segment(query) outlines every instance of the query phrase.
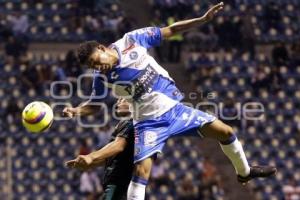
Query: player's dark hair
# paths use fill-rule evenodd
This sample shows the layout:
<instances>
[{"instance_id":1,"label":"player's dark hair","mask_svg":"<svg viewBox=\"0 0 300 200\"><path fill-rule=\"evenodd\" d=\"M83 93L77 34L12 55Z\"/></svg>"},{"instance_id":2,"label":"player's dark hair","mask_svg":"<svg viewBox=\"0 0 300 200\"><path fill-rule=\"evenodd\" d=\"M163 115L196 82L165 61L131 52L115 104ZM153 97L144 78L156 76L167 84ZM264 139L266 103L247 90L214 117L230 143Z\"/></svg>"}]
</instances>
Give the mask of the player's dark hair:
<instances>
[{"instance_id":1,"label":"player's dark hair","mask_svg":"<svg viewBox=\"0 0 300 200\"><path fill-rule=\"evenodd\" d=\"M79 61L82 65L87 63L88 59L91 55L96 49L100 44L96 41L87 41L85 42L80 44L80 45L77 50L77 56Z\"/></svg>"}]
</instances>

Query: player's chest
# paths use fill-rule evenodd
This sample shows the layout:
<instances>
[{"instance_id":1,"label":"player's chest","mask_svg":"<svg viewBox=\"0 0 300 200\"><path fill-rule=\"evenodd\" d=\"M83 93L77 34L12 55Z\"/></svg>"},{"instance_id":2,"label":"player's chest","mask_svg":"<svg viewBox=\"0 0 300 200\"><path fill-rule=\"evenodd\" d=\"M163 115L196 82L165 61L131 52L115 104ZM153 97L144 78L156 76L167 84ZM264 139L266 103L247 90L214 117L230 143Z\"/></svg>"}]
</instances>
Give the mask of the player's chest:
<instances>
[{"instance_id":1,"label":"player's chest","mask_svg":"<svg viewBox=\"0 0 300 200\"><path fill-rule=\"evenodd\" d=\"M127 58L125 59L121 59L121 61L120 65L111 70L110 72L106 74L107 80L107 82L112 83L129 82L135 79L144 72L148 69L147 67L152 64L146 59L147 55L146 54L142 55L138 55L138 53L134 51L133 52L129 52L126 56L126 57L130 57L131 56L132 58L139 57L134 60L134 61Z\"/></svg>"},{"instance_id":2,"label":"player's chest","mask_svg":"<svg viewBox=\"0 0 300 200\"><path fill-rule=\"evenodd\" d=\"M135 46L135 44L132 44L120 52L121 60L121 66L124 67L129 67L133 68L138 69L141 67L147 62L148 54L147 50L144 48L139 46Z\"/></svg>"},{"instance_id":3,"label":"player's chest","mask_svg":"<svg viewBox=\"0 0 300 200\"><path fill-rule=\"evenodd\" d=\"M103 83L109 88L113 89L116 95L121 96L127 95L131 95L131 98L138 100L143 94L151 92L156 81L159 75L155 69L150 65L152 64L149 64L144 67L140 67L139 69L129 68L117 68L112 71L108 74L107 75L107 79L109 79Z\"/></svg>"}]
</instances>

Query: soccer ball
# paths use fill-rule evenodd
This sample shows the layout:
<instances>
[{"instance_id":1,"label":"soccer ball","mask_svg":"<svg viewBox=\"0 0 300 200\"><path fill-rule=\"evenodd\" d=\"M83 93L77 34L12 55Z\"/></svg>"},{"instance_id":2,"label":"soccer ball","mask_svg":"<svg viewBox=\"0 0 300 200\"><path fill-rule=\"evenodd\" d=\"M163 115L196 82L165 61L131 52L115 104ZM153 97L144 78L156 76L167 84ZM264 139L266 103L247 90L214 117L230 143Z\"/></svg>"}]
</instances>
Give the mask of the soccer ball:
<instances>
[{"instance_id":1,"label":"soccer ball","mask_svg":"<svg viewBox=\"0 0 300 200\"><path fill-rule=\"evenodd\" d=\"M27 131L34 133L39 133L47 130L51 125L52 124L54 115L53 116L53 111L49 105L43 102L39 101L34 101L26 106L23 111L22 114L22 122Z\"/></svg>"}]
</instances>

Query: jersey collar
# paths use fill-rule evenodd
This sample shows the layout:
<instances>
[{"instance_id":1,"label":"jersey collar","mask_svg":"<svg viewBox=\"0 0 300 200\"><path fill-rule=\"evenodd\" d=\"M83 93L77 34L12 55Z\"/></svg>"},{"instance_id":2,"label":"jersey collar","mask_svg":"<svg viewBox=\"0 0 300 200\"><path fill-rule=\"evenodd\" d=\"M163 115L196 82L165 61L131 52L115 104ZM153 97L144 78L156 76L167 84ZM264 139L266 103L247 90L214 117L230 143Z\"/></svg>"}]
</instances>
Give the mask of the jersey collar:
<instances>
[{"instance_id":1,"label":"jersey collar","mask_svg":"<svg viewBox=\"0 0 300 200\"><path fill-rule=\"evenodd\" d=\"M111 49L115 49L117 52L119 57L117 65L117 67L120 65L121 61L121 53L119 49L115 44L112 44L108 47Z\"/></svg>"}]
</instances>

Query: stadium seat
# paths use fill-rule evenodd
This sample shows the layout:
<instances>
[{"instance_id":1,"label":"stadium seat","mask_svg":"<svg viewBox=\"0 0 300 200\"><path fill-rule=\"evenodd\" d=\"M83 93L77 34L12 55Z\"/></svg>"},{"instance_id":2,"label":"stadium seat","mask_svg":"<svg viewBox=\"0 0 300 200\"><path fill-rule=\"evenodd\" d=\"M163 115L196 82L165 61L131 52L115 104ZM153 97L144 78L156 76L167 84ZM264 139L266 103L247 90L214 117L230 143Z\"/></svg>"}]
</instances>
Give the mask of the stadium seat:
<instances>
[{"instance_id":1,"label":"stadium seat","mask_svg":"<svg viewBox=\"0 0 300 200\"><path fill-rule=\"evenodd\" d=\"M27 2L22 2L20 6L20 7L22 11L23 12L24 12L28 9L28 5Z\"/></svg>"},{"instance_id":2,"label":"stadium seat","mask_svg":"<svg viewBox=\"0 0 300 200\"><path fill-rule=\"evenodd\" d=\"M14 4L11 2L7 2L5 6L7 10L12 10L14 8Z\"/></svg>"}]
</instances>

